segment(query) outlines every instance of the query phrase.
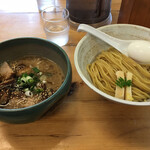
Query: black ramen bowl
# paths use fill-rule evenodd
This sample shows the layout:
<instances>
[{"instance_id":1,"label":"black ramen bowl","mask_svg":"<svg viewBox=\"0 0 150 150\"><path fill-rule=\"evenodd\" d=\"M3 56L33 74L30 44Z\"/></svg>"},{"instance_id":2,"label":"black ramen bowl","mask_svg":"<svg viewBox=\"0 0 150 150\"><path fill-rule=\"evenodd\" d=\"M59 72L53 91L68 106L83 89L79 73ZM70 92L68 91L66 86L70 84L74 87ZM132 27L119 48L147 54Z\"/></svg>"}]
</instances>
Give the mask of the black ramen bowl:
<instances>
[{"instance_id":1,"label":"black ramen bowl","mask_svg":"<svg viewBox=\"0 0 150 150\"><path fill-rule=\"evenodd\" d=\"M43 39L37 38L15 38L17 39L13 39L5 41L1 43L0 44L0 63L1 63L5 61L10 61L15 60L18 58L29 55L34 55L42 57L45 57L55 62L62 69L65 76L65 77L64 81L61 86L53 95L39 103L35 104L35 105L23 108L16 109L12 109L0 108L0 120L5 122L12 123L25 123L32 122L39 119L42 116L51 108L63 97L66 95L70 88L72 76L71 64L67 55L63 49L57 45L49 41Z\"/></svg>"}]
</instances>

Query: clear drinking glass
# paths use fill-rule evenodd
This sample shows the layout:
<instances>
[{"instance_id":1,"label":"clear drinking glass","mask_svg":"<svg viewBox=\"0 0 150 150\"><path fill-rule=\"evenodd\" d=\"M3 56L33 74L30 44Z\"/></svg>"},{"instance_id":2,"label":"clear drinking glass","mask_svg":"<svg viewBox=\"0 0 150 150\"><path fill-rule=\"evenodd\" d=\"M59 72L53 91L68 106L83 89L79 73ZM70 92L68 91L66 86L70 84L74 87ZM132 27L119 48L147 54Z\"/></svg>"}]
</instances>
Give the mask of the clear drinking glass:
<instances>
[{"instance_id":1,"label":"clear drinking glass","mask_svg":"<svg viewBox=\"0 0 150 150\"><path fill-rule=\"evenodd\" d=\"M44 9L41 14L44 22L44 29L47 39L59 45L59 46L63 46L63 45L67 44L67 43L69 39L69 24L68 20L69 16L69 11L66 9L59 6L51 6Z\"/></svg>"}]
</instances>

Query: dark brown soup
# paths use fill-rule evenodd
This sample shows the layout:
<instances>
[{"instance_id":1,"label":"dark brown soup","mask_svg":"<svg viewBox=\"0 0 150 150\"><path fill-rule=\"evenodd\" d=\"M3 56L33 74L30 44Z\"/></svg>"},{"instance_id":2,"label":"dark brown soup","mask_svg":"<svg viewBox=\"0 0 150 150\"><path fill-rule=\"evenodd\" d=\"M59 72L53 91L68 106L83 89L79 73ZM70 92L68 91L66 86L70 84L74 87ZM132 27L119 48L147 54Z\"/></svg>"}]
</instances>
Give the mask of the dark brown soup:
<instances>
[{"instance_id":1,"label":"dark brown soup","mask_svg":"<svg viewBox=\"0 0 150 150\"><path fill-rule=\"evenodd\" d=\"M23 108L29 106L31 106L44 100L56 92L63 82L64 80L64 76L63 72L59 66L57 64L50 60L46 58L33 56L27 56L29 57L24 57L9 63L5 62L1 64L0 69L0 105L3 106L5 105L4 109L5 108L13 109L18 108Z\"/></svg>"}]
</instances>

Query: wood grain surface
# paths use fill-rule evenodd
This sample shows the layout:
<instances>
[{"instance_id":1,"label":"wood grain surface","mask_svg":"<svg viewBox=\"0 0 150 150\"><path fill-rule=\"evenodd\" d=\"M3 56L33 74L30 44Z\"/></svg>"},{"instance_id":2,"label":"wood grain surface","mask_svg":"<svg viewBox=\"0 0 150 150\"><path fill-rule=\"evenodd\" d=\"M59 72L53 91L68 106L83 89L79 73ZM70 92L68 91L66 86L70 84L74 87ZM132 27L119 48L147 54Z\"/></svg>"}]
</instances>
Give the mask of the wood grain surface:
<instances>
[{"instance_id":1,"label":"wood grain surface","mask_svg":"<svg viewBox=\"0 0 150 150\"><path fill-rule=\"evenodd\" d=\"M150 28L150 0L122 0L120 11L119 17L118 19L118 23L126 23L139 25L143 26L148 27Z\"/></svg>"},{"instance_id":2,"label":"wood grain surface","mask_svg":"<svg viewBox=\"0 0 150 150\"><path fill-rule=\"evenodd\" d=\"M26 124L8 124L0 121L0 150L150 150L150 107L137 107L114 103L105 99L93 91L82 81L77 72L74 65L74 54L75 48L80 39L86 34L82 33L79 33L71 28L70 31L70 38L68 44L63 47L70 59L72 66L73 75L71 92L66 97L62 99L60 104L55 107L55 109L49 111L39 120L35 122ZM25 36L30 37L35 37L46 38L43 29L43 25L38 8L38 4L49 5L48 3L53 1L44 1L28 0L4 0L0 0L0 42L12 38ZM117 23L118 16L121 0L112 0L112 7L113 23ZM65 7L65 0L57 0L56 3Z\"/></svg>"}]
</instances>

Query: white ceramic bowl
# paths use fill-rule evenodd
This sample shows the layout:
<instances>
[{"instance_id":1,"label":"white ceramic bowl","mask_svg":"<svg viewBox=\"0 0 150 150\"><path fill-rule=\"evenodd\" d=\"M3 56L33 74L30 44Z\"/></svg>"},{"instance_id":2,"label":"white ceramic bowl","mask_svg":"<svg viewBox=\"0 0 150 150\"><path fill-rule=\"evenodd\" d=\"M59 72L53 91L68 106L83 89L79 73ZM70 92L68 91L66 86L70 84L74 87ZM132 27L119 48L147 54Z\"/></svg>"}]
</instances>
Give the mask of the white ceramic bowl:
<instances>
[{"instance_id":1,"label":"white ceramic bowl","mask_svg":"<svg viewBox=\"0 0 150 150\"><path fill-rule=\"evenodd\" d=\"M119 99L111 96L103 92L94 86L86 69L87 64L91 63L94 59L101 51L105 49L109 49L110 46L101 40L98 39L88 34L82 38L78 44L75 50L74 60L75 62L75 66L77 70L78 73L84 82L93 90L99 94L112 101L130 105L145 106L149 106L150 104L150 102L135 102L124 100ZM150 41L150 29L143 27L135 25L127 24L112 24L114 25L109 25L98 28L100 30L110 35L121 39L128 40L141 39Z\"/></svg>"}]
</instances>

